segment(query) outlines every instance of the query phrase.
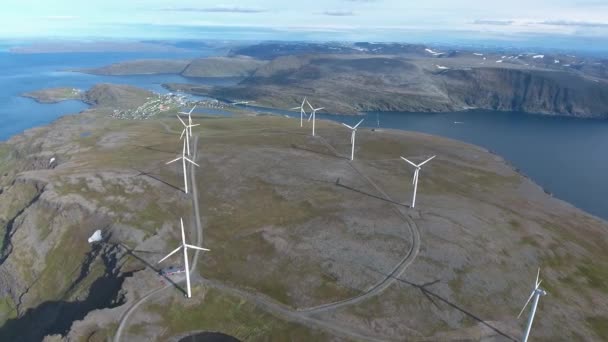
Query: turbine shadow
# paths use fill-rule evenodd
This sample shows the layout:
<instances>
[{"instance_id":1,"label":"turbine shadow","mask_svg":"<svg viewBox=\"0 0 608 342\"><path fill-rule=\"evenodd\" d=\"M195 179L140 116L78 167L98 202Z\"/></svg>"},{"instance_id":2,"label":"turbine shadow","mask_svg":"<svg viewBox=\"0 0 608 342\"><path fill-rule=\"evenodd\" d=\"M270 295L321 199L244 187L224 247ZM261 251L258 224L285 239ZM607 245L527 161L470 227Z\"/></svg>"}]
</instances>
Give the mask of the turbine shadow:
<instances>
[{"instance_id":1,"label":"turbine shadow","mask_svg":"<svg viewBox=\"0 0 608 342\"><path fill-rule=\"evenodd\" d=\"M334 158L349 160L350 159L343 156L330 153L326 152L319 151L303 147L299 146L295 144L291 144L291 148L299 150L317 154L327 156Z\"/></svg>"},{"instance_id":2,"label":"turbine shadow","mask_svg":"<svg viewBox=\"0 0 608 342\"><path fill-rule=\"evenodd\" d=\"M436 307L440 309L438 305L432 298L444 303L489 328L498 334L512 341L517 342L520 340L514 338L496 327L488 323L484 320L476 315L427 288L439 282L439 279L423 284L418 284L390 275L385 274L385 273L366 265L361 265L372 271L380 274L386 277L392 278L403 284L411 286L420 290L425 297Z\"/></svg>"},{"instance_id":3,"label":"turbine shadow","mask_svg":"<svg viewBox=\"0 0 608 342\"><path fill-rule=\"evenodd\" d=\"M161 146L159 145L150 145L146 146L140 145L132 145L139 148L146 149L152 151L164 153L171 154L175 154L175 151L168 151L155 148L155 146Z\"/></svg>"},{"instance_id":4,"label":"turbine shadow","mask_svg":"<svg viewBox=\"0 0 608 342\"><path fill-rule=\"evenodd\" d=\"M182 189L176 186L161 179L153 174L149 172L140 170L136 168L130 168L133 170L139 173L134 177L145 176L146 176L155 180L172 188L181 192L183 190Z\"/></svg>"},{"instance_id":5,"label":"turbine shadow","mask_svg":"<svg viewBox=\"0 0 608 342\"><path fill-rule=\"evenodd\" d=\"M396 205L401 206L406 208L410 208L412 206L405 204L396 202L386 198L371 194L363 191L340 183L340 179L338 178L335 184L336 186L341 187L360 194L390 203Z\"/></svg>"},{"instance_id":6,"label":"turbine shadow","mask_svg":"<svg viewBox=\"0 0 608 342\"><path fill-rule=\"evenodd\" d=\"M164 274L161 273L161 269L156 267L156 265L150 263L146 260L134 253L142 253L155 253L157 252L145 251L139 251L134 249L130 249L129 247L122 243L118 241L118 245L122 247L126 252L126 254L132 256L142 263L146 267L152 270L159 275L185 295L186 295L185 289L175 282L170 278Z\"/></svg>"}]
</instances>

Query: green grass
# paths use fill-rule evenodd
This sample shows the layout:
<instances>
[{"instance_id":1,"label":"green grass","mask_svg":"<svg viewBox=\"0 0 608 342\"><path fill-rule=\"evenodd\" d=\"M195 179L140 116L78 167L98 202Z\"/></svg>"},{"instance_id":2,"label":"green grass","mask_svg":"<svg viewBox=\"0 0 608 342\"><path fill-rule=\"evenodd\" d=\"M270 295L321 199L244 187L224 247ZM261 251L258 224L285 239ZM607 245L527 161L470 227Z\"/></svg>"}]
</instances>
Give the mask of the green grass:
<instances>
[{"instance_id":1,"label":"green grass","mask_svg":"<svg viewBox=\"0 0 608 342\"><path fill-rule=\"evenodd\" d=\"M525 236L520 239L520 244L529 245L536 248L540 248L541 247L539 243L531 236Z\"/></svg>"},{"instance_id":2,"label":"green grass","mask_svg":"<svg viewBox=\"0 0 608 342\"><path fill-rule=\"evenodd\" d=\"M317 331L296 324L283 321L265 312L253 305L239 298L223 294L215 289L208 289L204 295L204 301L199 304L183 304L184 298L173 296L167 303L147 305L146 310L157 314L162 317L161 325L168 329L159 340L167 340L173 336L191 331L208 331L221 332L235 337L243 341L312 341L325 340L329 337ZM204 290L199 287L194 290L199 293Z\"/></svg>"},{"instance_id":3,"label":"green grass","mask_svg":"<svg viewBox=\"0 0 608 342\"><path fill-rule=\"evenodd\" d=\"M586 322L590 325L592 329L600 339L604 341L608 341L608 316L591 316L586 318Z\"/></svg>"},{"instance_id":4,"label":"green grass","mask_svg":"<svg viewBox=\"0 0 608 342\"><path fill-rule=\"evenodd\" d=\"M586 281L589 286L595 289L597 289L605 293L608 293L608 265L601 265L591 260L586 260L586 261L577 265L577 275L583 277Z\"/></svg>"},{"instance_id":5,"label":"green grass","mask_svg":"<svg viewBox=\"0 0 608 342\"><path fill-rule=\"evenodd\" d=\"M86 242L87 235L81 230L79 225L66 228L58 243L47 254L45 260L46 264L38 280L30 289L31 297L37 297L40 302L47 300L56 300L62 297L64 292L72 281L78 276L81 264L85 255L89 250L89 246ZM30 270L22 270L26 273Z\"/></svg>"},{"instance_id":6,"label":"green grass","mask_svg":"<svg viewBox=\"0 0 608 342\"><path fill-rule=\"evenodd\" d=\"M253 179L250 183L250 189L240 193L237 200L221 200L206 192L201 200L203 214L207 219L205 239L208 246L221 246L217 252L205 255L199 271L207 276L240 286L252 288L286 304L291 304L298 298L291 298L288 293L294 276L298 274L307 274L301 269L311 269L311 264L297 264L281 251L277 251L273 245L264 239L260 230L265 227L275 227L288 235L291 241L296 238L288 233L291 228L315 218L330 214L335 203L340 203L333 194L322 187L312 187L309 191L318 192L320 196L306 196L315 199L314 203L306 201L288 201L277 192L278 188L259 179ZM309 289L320 299L341 299L335 297L346 292L330 282L317 289ZM309 273L322 277L321 269L316 268ZM249 272L250 267L264 267L260 272ZM207 178L213 174L208 167L205 173ZM227 209L234 207L247 209L238 211ZM294 267L301 271L294 273ZM208 180L202 180L203 185Z\"/></svg>"},{"instance_id":7,"label":"green grass","mask_svg":"<svg viewBox=\"0 0 608 342\"><path fill-rule=\"evenodd\" d=\"M107 323L109 324L104 324L104 326L98 329L94 329L87 333L82 335L79 340L79 342L106 342L111 341L111 339L114 335L118 327L118 323Z\"/></svg>"},{"instance_id":8,"label":"green grass","mask_svg":"<svg viewBox=\"0 0 608 342\"><path fill-rule=\"evenodd\" d=\"M8 320L16 317L17 313L15 309L14 308L14 303L13 303L11 298L9 297L2 297L4 298L0 298L0 326L1 326Z\"/></svg>"}]
</instances>

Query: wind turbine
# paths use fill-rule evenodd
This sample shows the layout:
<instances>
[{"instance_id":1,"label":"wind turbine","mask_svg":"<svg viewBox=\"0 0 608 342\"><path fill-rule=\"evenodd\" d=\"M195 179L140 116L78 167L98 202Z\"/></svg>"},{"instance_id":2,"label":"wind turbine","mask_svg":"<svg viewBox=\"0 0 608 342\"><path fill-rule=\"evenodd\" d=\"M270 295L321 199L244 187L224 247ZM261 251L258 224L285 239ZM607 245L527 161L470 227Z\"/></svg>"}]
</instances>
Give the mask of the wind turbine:
<instances>
[{"instance_id":1,"label":"wind turbine","mask_svg":"<svg viewBox=\"0 0 608 342\"><path fill-rule=\"evenodd\" d=\"M351 161L354 160L355 142L355 137L357 129L357 127L365 120L363 119L353 127L350 126L344 123L341 124L350 129L351 129L351 143L352 147L351 154Z\"/></svg>"},{"instance_id":2,"label":"wind turbine","mask_svg":"<svg viewBox=\"0 0 608 342\"><path fill-rule=\"evenodd\" d=\"M192 127L199 126L199 124L194 124L196 125L189 124L187 125L178 115L177 117L184 127L184 128L180 136L180 141L184 136L186 137L185 141L187 148L187 155L189 156L190 154L189 139L192 135L191 130Z\"/></svg>"},{"instance_id":3,"label":"wind turbine","mask_svg":"<svg viewBox=\"0 0 608 342\"><path fill-rule=\"evenodd\" d=\"M526 303L520 312L518 318L521 316L525 309L533 298L535 299L532 304L532 308L528 320L525 332L523 337L522 342L527 342L535 315L537 307L540 297L546 295L547 293L546 291L539 287L543 280L539 280L540 273L540 269L539 267L537 274L535 285L535 287L532 292Z\"/></svg>"},{"instance_id":4,"label":"wind turbine","mask_svg":"<svg viewBox=\"0 0 608 342\"><path fill-rule=\"evenodd\" d=\"M308 119L309 122L312 118L312 135L314 138L315 134L315 128L316 112L320 110L324 109L324 107L318 108L315 109L306 99L306 102L310 108L311 108L312 112Z\"/></svg>"},{"instance_id":5,"label":"wind turbine","mask_svg":"<svg viewBox=\"0 0 608 342\"><path fill-rule=\"evenodd\" d=\"M192 132L191 127L193 126L192 124L192 120L191 115L193 111L194 111L197 106L198 105L194 105L192 109L188 112L179 112L179 114L186 115L188 115L188 124L191 126L189 130L190 136L191 138L192 136Z\"/></svg>"},{"instance_id":6,"label":"wind turbine","mask_svg":"<svg viewBox=\"0 0 608 342\"><path fill-rule=\"evenodd\" d=\"M415 206L416 197L417 189L419 174L421 167L436 157L437 156L433 156L418 165L414 163L403 157L400 158L402 159L410 164L416 168L413 179L412 183L414 184L414 189L412 203L411 207L414 208Z\"/></svg>"},{"instance_id":7,"label":"wind turbine","mask_svg":"<svg viewBox=\"0 0 608 342\"><path fill-rule=\"evenodd\" d=\"M185 191L186 195L188 192L187 174L186 165L186 161L190 162L190 163L196 165L194 166L200 167L198 164L186 157L186 141L184 141L182 156L175 159L166 163L167 165L173 163L177 161L182 160L184 177Z\"/></svg>"},{"instance_id":8,"label":"wind turbine","mask_svg":"<svg viewBox=\"0 0 608 342\"><path fill-rule=\"evenodd\" d=\"M307 115L307 114L304 109L304 105L307 101L305 96L302 102L301 106L292 108L290 109L293 110L300 109L301 118L300 123L300 127L303 127L303 117Z\"/></svg>"},{"instance_id":9,"label":"wind turbine","mask_svg":"<svg viewBox=\"0 0 608 342\"><path fill-rule=\"evenodd\" d=\"M159 261L157 262L160 263L168 258L183 248L184 254L184 261L186 277L187 285L187 298L191 298L190 272L189 268L188 257L188 248L204 251L211 251L207 249L196 246L187 244L185 240L185 236L183 220L184 219L180 218L181 229L182 243L181 245Z\"/></svg>"}]
</instances>

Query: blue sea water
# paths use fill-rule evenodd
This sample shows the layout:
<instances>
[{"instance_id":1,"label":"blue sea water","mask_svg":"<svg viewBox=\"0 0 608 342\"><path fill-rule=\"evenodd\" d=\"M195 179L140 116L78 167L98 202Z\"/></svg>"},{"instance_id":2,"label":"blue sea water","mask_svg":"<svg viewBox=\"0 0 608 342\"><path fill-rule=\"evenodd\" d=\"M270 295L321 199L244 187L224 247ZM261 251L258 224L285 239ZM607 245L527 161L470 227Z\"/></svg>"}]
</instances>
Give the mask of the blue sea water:
<instances>
[{"instance_id":1,"label":"blue sea water","mask_svg":"<svg viewBox=\"0 0 608 342\"><path fill-rule=\"evenodd\" d=\"M29 128L49 123L62 115L70 113L77 113L87 108L85 104L79 101L67 101L55 104L40 104L31 99L19 96L26 92L53 87L72 87L85 90L98 83L110 83L134 85L157 92L164 93L168 92L160 85L166 82L174 82L189 83L193 80L176 75L105 76L98 76L69 71L82 68L105 66L109 64L128 60L156 58L191 58L215 54L213 50L200 50L192 52L174 53L55 53L31 54L18 54L0 51L0 141L4 140ZM206 80L196 79L196 82L213 83L218 80Z\"/></svg>"},{"instance_id":2,"label":"blue sea water","mask_svg":"<svg viewBox=\"0 0 608 342\"><path fill-rule=\"evenodd\" d=\"M499 154L547 190L580 208L608 220L608 180L608 155L605 150L608 145L608 120L588 120L517 113L482 111L465 112L436 114L422 113L368 113L362 126L377 127L379 118L380 128L391 128L417 131L449 137L482 146ZM213 54L205 51L177 54L95 53L27 54L12 54L8 52L0 52L0 141L29 128L49 123L63 114L76 113L88 107L80 101L67 101L56 104L39 104L32 100L18 96L24 92L50 87L65 86L86 89L97 83L103 82L133 85L159 92L167 92L159 84L167 82L197 82L205 84L236 82L233 80L189 79L175 75L111 76L97 76L65 71L71 69L101 66L121 61L144 58L188 58ZM361 117L328 115L319 113L317 117L353 124ZM297 117L299 113L276 110L259 109Z\"/></svg>"}]
</instances>

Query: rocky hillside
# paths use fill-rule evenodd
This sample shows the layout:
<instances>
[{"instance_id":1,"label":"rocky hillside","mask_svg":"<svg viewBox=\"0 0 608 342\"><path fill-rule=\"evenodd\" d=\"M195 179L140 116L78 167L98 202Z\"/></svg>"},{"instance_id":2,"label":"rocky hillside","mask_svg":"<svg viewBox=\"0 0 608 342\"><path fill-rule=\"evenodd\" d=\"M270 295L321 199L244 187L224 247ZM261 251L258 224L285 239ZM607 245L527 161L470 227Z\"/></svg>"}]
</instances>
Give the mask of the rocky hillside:
<instances>
[{"instance_id":1,"label":"rocky hillside","mask_svg":"<svg viewBox=\"0 0 608 342\"><path fill-rule=\"evenodd\" d=\"M445 84L444 93L456 104L462 104L467 106L508 111L519 111L533 113L556 114L581 117L595 117L608 118L608 82L596 82L571 73L555 71L535 71L494 68L478 68L470 70L449 70L437 77L437 81Z\"/></svg>"},{"instance_id":2,"label":"rocky hillside","mask_svg":"<svg viewBox=\"0 0 608 342\"><path fill-rule=\"evenodd\" d=\"M220 332L245 340L340 341L344 340L433 341L518 341L525 319L516 316L529 294L538 266L548 295L541 300L532 337L541 340L596 341L608 339L604 324L608 318L608 224L544 193L542 189L512 169L502 158L470 144L412 132L358 130L355 162L348 161L350 135L337 123L317 120L317 138L309 137L309 126L300 130L298 120L268 116L251 116L226 118L195 116L193 159L201 166L192 173L198 201L183 193L182 165L164 165L180 151L179 125L173 114L142 120L116 120L98 108L62 118L49 126L33 129L0 145L0 341L83 340L104 342L121 330L121 341L174 341L193 332ZM181 240L177 224L182 217L185 223L187 240L212 250L197 257L193 272L193 299L183 298L183 277L160 277L160 267L183 265L179 254L158 265L157 261ZM412 168L398 158L401 154L414 160L438 156L423 168L416 209L410 209ZM98 228L105 237L103 244L90 245L86 240ZM385 61L378 59L372 71L383 70ZM130 308L135 308L129 319L121 319ZM411 68L409 64L394 65L390 68Z\"/></svg>"},{"instance_id":3,"label":"rocky hillside","mask_svg":"<svg viewBox=\"0 0 608 342\"><path fill-rule=\"evenodd\" d=\"M118 63L103 67L98 68L78 70L78 71L98 75L130 75L153 74L178 74L188 77L196 78L199 77L243 77L248 76L260 66L265 63L252 58L242 56L233 58L219 57L202 58L191 60L137 60Z\"/></svg>"},{"instance_id":4,"label":"rocky hillside","mask_svg":"<svg viewBox=\"0 0 608 342\"><path fill-rule=\"evenodd\" d=\"M297 106L302 97L307 96L315 99L315 103L326 108L329 112L351 114L364 111L400 111L423 112L455 111L474 108L584 117L608 118L608 80L570 70L561 69L533 68L521 62L488 65L470 58L408 58L385 56L353 55L306 55L302 56L281 56L260 67L249 77L236 86L198 89L200 94L225 99L239 99L254 100L263 105L281 108Z\"/></svg>"},{"instance_id":5,"label":"rocky hillside","mask_svg":"<svg viewBox=\"0 0 608 342\"><path fill-rule=\"evenodd\" d=\"M154 96L152 92L135 87L126 85L106 84L99 84L94 86L83 94L83 101L93 106L111 108L129 108L139 106L147 101L147 99Z\"/></svg>"},{"instance_id":6,"label":"rocky hillside","mask_svg":"<svg viewBox=\"0 0 608 342\"><path fill-rule=\"evenodd\" d=\"M179 74L193 61L187 60L176 60L154 59L148 59L146 60L141 60L127 61L93 69L84 69L78 71L98 75L134 75L157 74Z\"/></svg>"}]
</instances>

